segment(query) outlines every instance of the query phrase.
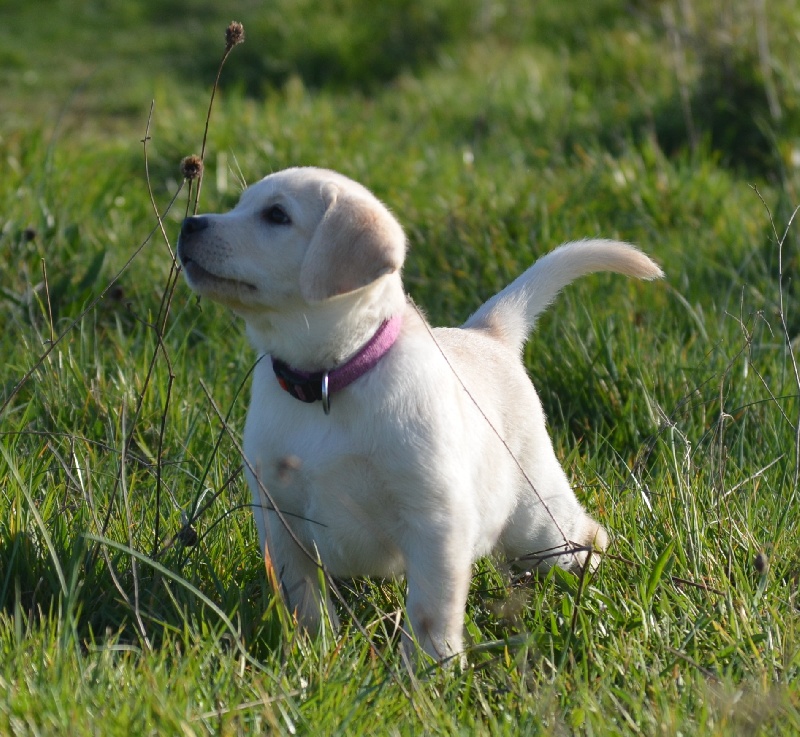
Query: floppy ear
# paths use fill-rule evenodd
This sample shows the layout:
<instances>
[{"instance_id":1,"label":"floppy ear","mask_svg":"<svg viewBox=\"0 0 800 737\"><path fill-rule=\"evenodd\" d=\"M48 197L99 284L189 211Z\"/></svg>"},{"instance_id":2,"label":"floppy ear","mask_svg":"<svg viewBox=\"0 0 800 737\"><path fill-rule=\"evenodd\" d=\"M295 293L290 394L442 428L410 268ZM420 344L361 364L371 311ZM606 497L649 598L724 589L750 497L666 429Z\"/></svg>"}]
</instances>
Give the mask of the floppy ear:
<instances>
[{"instance_id":1,"label":"floppy ear","mask_svg":"<svg viewBox=\"0 0 800 737\"><path fill-rule=\"evenodd\" d=\"M354 291L370 284L382 276L399 270L403 263L405 252L405 236L399 223L379 201L369 196L348 192L335 185L329 185L323 193L329 205L312 238L302 264L299 281L302 296L309 302L317 302Z\"/></svg>"}]
</instances>

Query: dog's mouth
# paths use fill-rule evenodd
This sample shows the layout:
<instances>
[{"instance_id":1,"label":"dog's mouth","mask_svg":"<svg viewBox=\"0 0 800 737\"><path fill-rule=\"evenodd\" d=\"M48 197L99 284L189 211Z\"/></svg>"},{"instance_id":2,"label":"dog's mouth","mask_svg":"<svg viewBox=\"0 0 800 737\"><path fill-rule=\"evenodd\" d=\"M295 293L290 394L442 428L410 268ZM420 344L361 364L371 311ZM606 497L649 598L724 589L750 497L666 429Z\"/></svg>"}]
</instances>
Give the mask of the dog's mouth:
<instances>
[{"instance_id":1,"label":"dog's mouth","mask_svg":"<svg viewBox=\"0 0 800 737\"><path fill-rule=\"evenodd\" d=\"M184 256L181 260L182 265L186 276L190 282L199 286L204 285L210 285L225 286L239 289L243 288L253 292L257 290L255 285L241 280L220 276L209 271L202 266L196 261L190 258Z\"/></svg>"}]
</instances>

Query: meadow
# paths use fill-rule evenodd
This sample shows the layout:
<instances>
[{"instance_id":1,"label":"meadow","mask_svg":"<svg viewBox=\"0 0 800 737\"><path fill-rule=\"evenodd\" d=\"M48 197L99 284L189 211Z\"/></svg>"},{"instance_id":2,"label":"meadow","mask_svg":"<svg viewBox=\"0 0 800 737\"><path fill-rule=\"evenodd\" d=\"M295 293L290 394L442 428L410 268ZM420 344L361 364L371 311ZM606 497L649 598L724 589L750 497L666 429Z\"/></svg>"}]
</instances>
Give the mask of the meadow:
<instances>
[{"instance_id":1,"label":"meadow","mask_svg":"<svg viewBox=\"0 0 800 737\"><path fill-rule=\"evenodd\" d=\"M239 1L221 11L215 2L31 0L0 6L0 680L0 735L238 734L745 735L800 733L800 369L800 237L800 9L794 0L594 0L586 3L498 0ZM255 357L235 316L189 292L172 259L180 223L199 195L180 173L181 158L201 151L211 90L225 47L225 27L235 17L247 34L225 62L209 122L199 211L231 208L245 185L287 165L312 164L336 169L368 186L394 211L409 235L406 288L435 325L456 325L537 258L565 240L602 236L636 242L662 265L667 279L647 285L601 274L572 285L542 318L526 349L525 362L543 400L558 455L590 513L609 530L613 544L597 572L583 577L557 570L538 578L499 559L476 565L466 622L468 667L408 673L398 654L396 626L403 613L402 581L340 581L343 632L311 639L298 632L274 592L261 560L238 448Z\"/></svg>"}]
</instances>

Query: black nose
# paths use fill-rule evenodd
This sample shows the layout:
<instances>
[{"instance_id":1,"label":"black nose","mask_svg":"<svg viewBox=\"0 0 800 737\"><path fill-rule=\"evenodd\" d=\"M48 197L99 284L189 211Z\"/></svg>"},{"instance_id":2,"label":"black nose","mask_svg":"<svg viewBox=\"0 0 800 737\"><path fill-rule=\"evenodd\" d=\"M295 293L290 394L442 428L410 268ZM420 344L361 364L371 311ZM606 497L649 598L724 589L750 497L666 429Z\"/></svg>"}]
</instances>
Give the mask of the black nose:
<instances>
[{"instance_id":1,"label":"black nose","mask_svg":"<svg viewBox=\"0 0 800 737\"><path fill-rule=\"evenodd\" d=\"M192 216L184 219L181 229L181 235L186 236L199 232L207 228L209 224L208 218L203 216Z\"/></svg>"}]
</instances>

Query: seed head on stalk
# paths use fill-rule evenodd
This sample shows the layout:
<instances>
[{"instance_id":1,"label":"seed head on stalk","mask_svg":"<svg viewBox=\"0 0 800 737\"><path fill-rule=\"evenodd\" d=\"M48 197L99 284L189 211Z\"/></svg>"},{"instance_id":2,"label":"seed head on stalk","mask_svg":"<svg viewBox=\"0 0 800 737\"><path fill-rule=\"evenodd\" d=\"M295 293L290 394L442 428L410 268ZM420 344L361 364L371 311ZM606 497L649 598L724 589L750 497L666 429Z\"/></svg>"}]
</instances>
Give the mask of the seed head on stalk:
<instances>
[{"instance_id":1,"label":"seed head on stalk","mask_svg":"<svg viewBox=\"0 0 800 737\"><path fill-rule=\"evenodd\" d=\"M212 88L208 111L206 119L201 151L199 157L186 157L182 163L181 169L186 179L190 181L196 180L196 185L193 208L193 214L197 215L202 182L203 168L202 164L204 160L211 113L223 66L233 48L244 42L245 38L244 26L241 22L233 21L226 27L226 47L219 65L215 81ZM187 177L184 167L184 163L195 158L199 158L199 171L196 177ZM190 205L187 204L187 212Z\"/></svg>"},{"instance_id":2,"label":"seed head on stalk","mask_svg":"<svg viewBox=\"0 0 800 737\"><path fill-rule=\"evenodd\" d=\"M237 45L244 42L245 39L244 28L240 22L232 21L228 26L226 30L226 50L230 50Z\"/></svg>"},{"instance_id":3,"label":"seed head on stalk","mask_svg":"<svg viewBox=\"0 0 800 737\"><path fill-rule=\"evenodd\" d=\"M180 166L181 173L184 179L190 182L200 178L203 174L204 168L203 160L200 156L193 154L182 159Z\"/></svg>"}]
</instances>

